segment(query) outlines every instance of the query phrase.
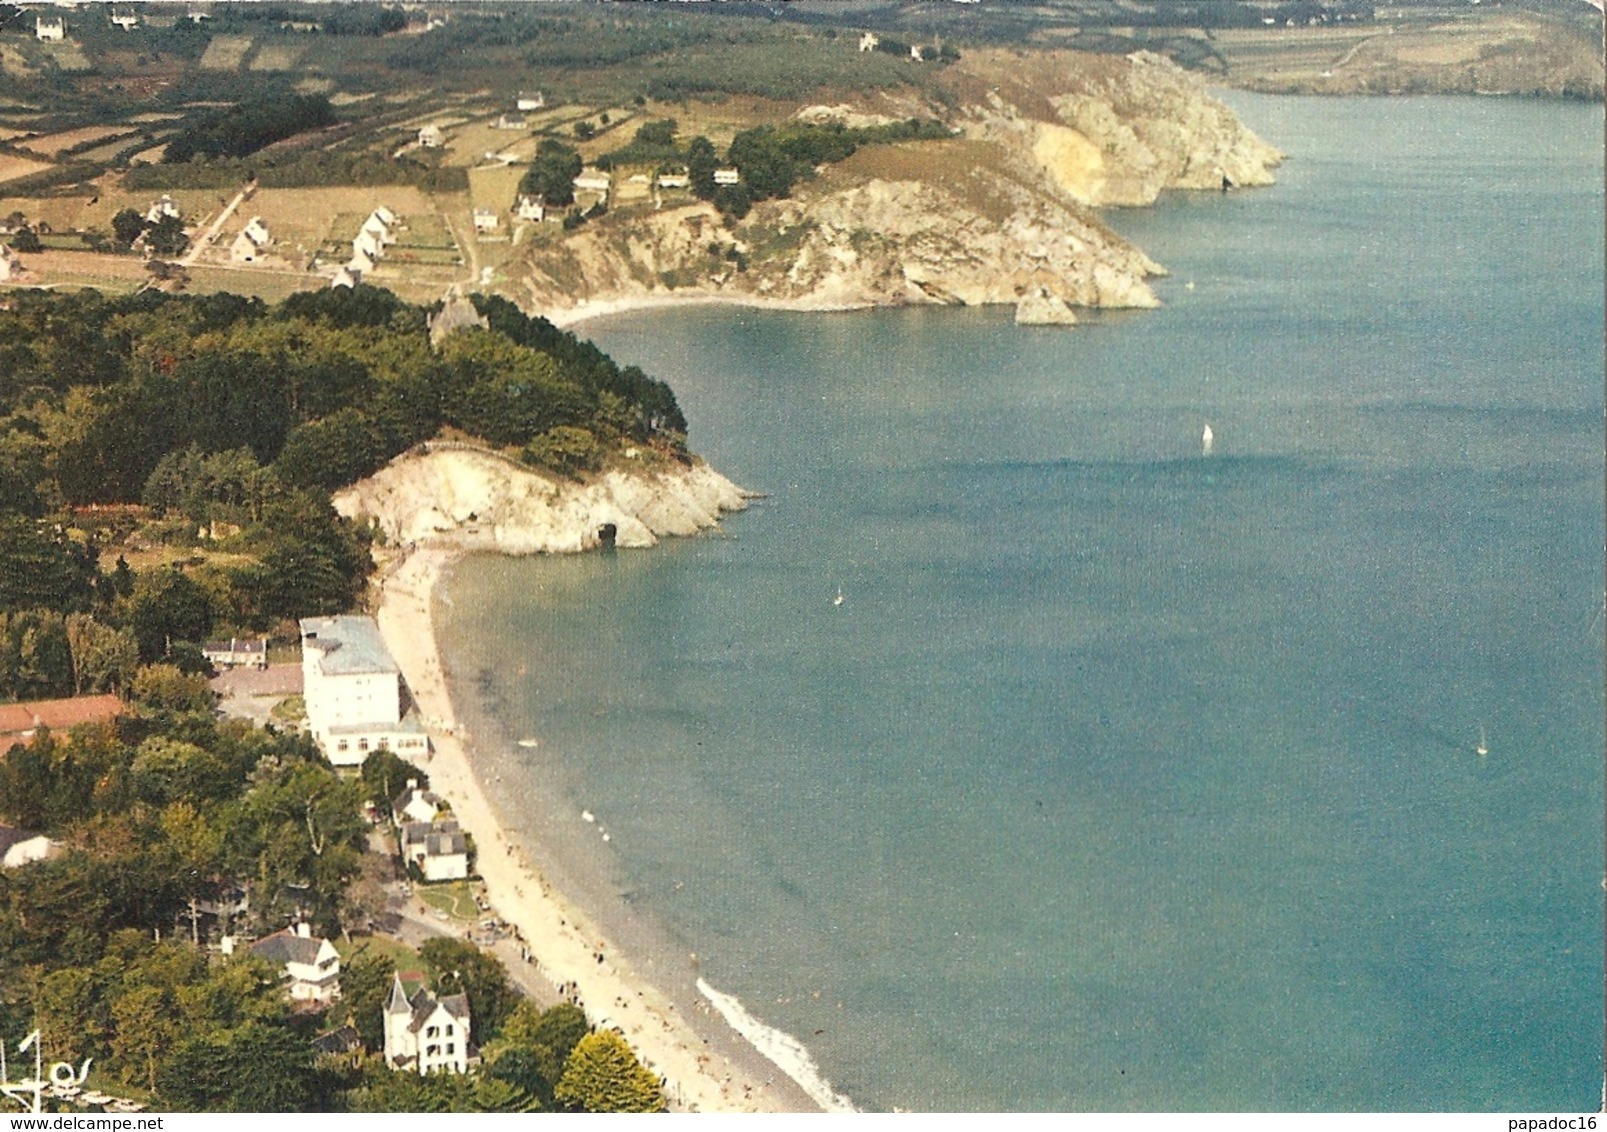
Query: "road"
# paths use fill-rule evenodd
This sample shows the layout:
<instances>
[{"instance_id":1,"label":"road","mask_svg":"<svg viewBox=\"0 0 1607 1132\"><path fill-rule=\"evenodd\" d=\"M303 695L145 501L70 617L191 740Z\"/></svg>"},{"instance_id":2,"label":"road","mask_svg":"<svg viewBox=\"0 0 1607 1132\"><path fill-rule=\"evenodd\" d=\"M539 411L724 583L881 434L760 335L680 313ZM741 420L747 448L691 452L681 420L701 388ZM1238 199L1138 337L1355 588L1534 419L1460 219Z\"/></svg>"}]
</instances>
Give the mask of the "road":
<instances>
[{"instance_id":1,"label":"road","mask_svg":"<svg viewBox=\"0 0 1607 1132\"><path fill-rule=\"evenodd\" d=\"M183 267L192 267L199 256L216 238L219 232L240 205L250 194L254 186L249 185L241 188L210 226L205 233L194 240L190 248L179 261Z\"/></svg>"}]
</instances>

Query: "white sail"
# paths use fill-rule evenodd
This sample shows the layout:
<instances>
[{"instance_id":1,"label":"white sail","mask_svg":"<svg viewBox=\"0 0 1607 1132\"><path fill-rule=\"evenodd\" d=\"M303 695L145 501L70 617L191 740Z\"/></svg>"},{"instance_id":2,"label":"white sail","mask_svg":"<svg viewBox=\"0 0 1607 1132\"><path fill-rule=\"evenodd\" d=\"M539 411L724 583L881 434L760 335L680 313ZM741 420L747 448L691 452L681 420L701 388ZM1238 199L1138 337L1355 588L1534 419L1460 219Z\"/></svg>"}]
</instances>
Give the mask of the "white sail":
<instances>
[{"instance_id":1,"label":"white sail","mask_svg":"<svg viewBox=\"0 0 1607 1132\"><path fill-rule=\"evenodd\" d=\"M1202 434L1202 455L1211 455L1214 445L1214 432L1208 422L1204 426Z\"/></svg>"}]
</instances>

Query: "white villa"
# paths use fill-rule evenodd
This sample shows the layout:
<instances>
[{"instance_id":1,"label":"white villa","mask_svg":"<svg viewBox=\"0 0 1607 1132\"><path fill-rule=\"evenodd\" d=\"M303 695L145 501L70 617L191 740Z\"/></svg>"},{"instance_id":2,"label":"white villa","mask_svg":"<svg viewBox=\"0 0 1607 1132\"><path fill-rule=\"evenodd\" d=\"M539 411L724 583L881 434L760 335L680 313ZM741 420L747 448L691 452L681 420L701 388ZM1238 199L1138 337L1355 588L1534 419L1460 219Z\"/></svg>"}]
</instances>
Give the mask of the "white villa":
<instances>
[{"instance_id":1,"label":"white villa","mask_svg":"<svg viewBox=\"0 0 1607 1132\"><path fill-rule=\"evenodd\" d=\"M39 41L56 42L64 41L65 31L64 20L59 17L42 17L36 17L36 36Z\"/></svg>"},{"instance_id":2,"label":"white villa","mask_svg":"<svg viewBox=\"0 0 1607 1132\"><path fill-rule=\"evenodd\" d=\"M340 997L340 961L338 952L328 939L312 937L307 923L298 923L294 929L286 929L258 940L249 947L250 952L281 968L288 981L288 994L293 1001L329 1004Z\"/></svg>"},{"instance_id":3,"label":"white villa","mask_svg":"<svg viewBox=\"0 0 1607 1132\"><path fill-rule=\"evenodd\" d=\"M405 757L422 755L428 751L428 740L415 712L403 714L401 672L384 644L374 618L357 614L302 619L300 623L303 653L303 694L310 732L334 766L359 766L374 749L390 749Z\"/></svg>"},{"instance_id":4,"label":"white villa","mask_svg":"<svg viewBox=\"0 0 1607 1132\"><path fill-rule=\"evenodd\" d=\"M429 882L464 879L469 876L467 839L456 820L409 821L401 825L399 839L404 862L417 866L424 880Z\"/></svg>"},{"instance_id":5,"label":"white villa","mask_svg":"<svg viewBox=\"0 0 1607 1132\"><path fill-rule=\"evenodd\" d=\"M517 199L516 214L519 219L530 221L542 221L545 216L545 202L538 197L522 195Z\"/></svg>"},{"instance_id":6,"label":"white villa","mask_svg":"<svg viewBox=\"0 0 1607 1132\"><path fill-rule=\"evenodd\" d=\"M394 1069L415 1071L424 1077L434 1072L465 1073L479 1055L469 1041L471 1017L467 996L463 994L449 995L438 999L423 987L408 997L399 974L394 977L392 992L383 1012L385 1061Z\"/></svg>"}]
</instances>

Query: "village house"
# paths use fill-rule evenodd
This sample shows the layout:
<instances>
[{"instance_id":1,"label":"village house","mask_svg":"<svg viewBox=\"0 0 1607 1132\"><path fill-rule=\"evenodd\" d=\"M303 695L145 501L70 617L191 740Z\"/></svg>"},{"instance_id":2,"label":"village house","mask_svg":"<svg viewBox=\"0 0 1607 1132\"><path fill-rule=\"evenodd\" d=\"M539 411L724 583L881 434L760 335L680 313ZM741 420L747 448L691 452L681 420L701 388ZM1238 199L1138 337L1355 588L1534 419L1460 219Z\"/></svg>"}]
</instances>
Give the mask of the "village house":
<instances>
[{"instance_id":1,"label":"village house","mask_svg":"<svg viewBox=\"0 0 1607 1132\"><path fill-rule=\"evenodd\" d=\"M874 51L878 46L880 42L879 38L873 33L868 31L863 33L859 41L858 48L861 53Z\"/></svg>"},{"instance_id":2,"label":"village house","mask_svg":"<svg viewBox=\"0 0 1607 1132\"><path fill-rule=\"evenodd\" d=\"M8 281L21 275L23 271L23 266L13 250L7 245L0 242L0 281Z\"/></svg>"},{"instance_id":3,"label":"village house","mask_svg":"<svg viewBox=\"0 0 1607 1132\"><path fill-rule=\"evenodd\" d=\"M430 882L464 879L469 875L467 837L455 820L406 822L400 827L399 840L404 863L417 867L423 880Z\"/></svg>"},{"instance_id":4,"label":"village house","mask_svg":"<svg viewBox=\"0 0 1607 1132\"><path fill-rule=\"evenodd\" d=\"M523 112L542 109L545 105L544 95L540 92L529 93L525 92L518 92L515 103L516 110Z\"/></svg>"},{"instance_id":5,"label":"village house","mask_svg":"<svg viewBox=\"0 0 1607 1132\"><path fill-rule=\"evenodd\" d=\"M500 217L496 211L477 207L473 212L473 223L476 231L481 233L494 231L500 227Z\"/></svg>"},{"instance_id":6,"label":"village house","mask_svg":"<svg viewBox=\"0 0 1607 1132\"><path fill-rule=\"evenodd\" d=\"M383 1013L385 1060L393 1069L415 1071L423 1077L435 1072L462 1074L479 1061L478 1052L470 1043L471 1015L467 995L459 994L437 998L424 986L408 996L399 973L393 977L393 987Z\"/></svg>"},{"instance_id":7,"label":"village house","mask_svg":"<svg viewBox=\"0 0 1607 1132\"><path fill-rule=\"evenodd\" d=\"M52 42L60 42L64 40L65 34L64 20L59 17L48 17L38 16L36 20L36 36L39 41Z\"/></svg>"},{"instance_id":8,"label":"village house","mask_svg":"<svg viewBox=\"0 0 1607 1132\"><path fill-rule=\"evenodd\" d=\"M545 216L545 202L538 197L526 195L521 195L518 199L516 207L516 215L519 219L529 221L542 221Z\"/></svg>"},{"instance_id":9,"label":"village house","mask_svg":"<svg viewBox=\"0 0 1607 1132\"><path fill-rule=\"evenodd\" d=\"M730 186L738 184L740 180L740 171L733 167L717 168L713 174L715 185Z\"/></svg>"},{"instance_id":10,"label":"village house","mask_svg":"<svg viewBox=\"0 0 1607 1132\"><path fill-rule=\"evenodd\" d=\"M171 217L182 219L181 211L168 195L165 194L157 200L153 201L145 216L147 223L153 224L157 223L165 217Z\"/></svg>"},{"instance_id":11,"label":"village house","mask_svg":"<svg viewBox=\"0 0 1607 1132\"><path fill-rule=\"evenodd\" d=\"M420 789L417 779L408 779L406 790L391 801L393 820L399 827L407 823L430 822L436 818L443 805L443 799L432 791Z\"/></svg>"},{"instance_id":12,"label":"village house","mask_svg":"<svg viewBox=\"0 0 1607 1132\"><path fill-rule=\"evenodd\" d=\"M331 283L331 289L343 288L352 289L360 282L360 273L354 273L349 266L343 266L335 274Z\"/></svg>"},{"instance_id":13,"label":"village house","mask_svg":"<svg viewBox=\"0 0 1607 1132\"><path fill-rule=\"evenodd\" d=\"M58 845L44 835L31 833L8 825L0 824L0 868L8 869L43 860L52 855Z\"/></svg>"},{"instance_id":14,"label":"village house","mask_svg":"<svg viewBox=\"0 0 1607 1132\"><path fill-rule=\"evenodd\" d=\"M527 121L522 113L505 113L500 115L495 124L495 128L502 130L523 130L527 128Z\"/></svg>"},{"instance_id":15,"label":"village house","mask_svg":"<svg viewBox=\"0 0 1607 1132\"><path fill-rule=\"evenodd\" d=\"M381 242L369 229L365 228L353 239L352 244L354 255L365 255L371 260L376 262L383 257L384 252Z\"/></svg>"},{"instance_id":16,"label":"village house","mask_svg":"<svg viewBox=\"0 0 1607 1132\"><path fill-rule=\"evenodd\" d=\"M240 232L230 246L230 258L232 262L245 263L255 262L260 255L261 247L244 232Z\"/></svg>"},{"instance_id":17,"label":"village house","mask_svg":"<svg viewBox=\"0 0 1607 1132\"><path fill-rule=\"evenodd\" d=\"M131 30L139 25L140 17L136 12L114 10L110 17L110 22L125 31Z\"/></svg>"},{"instance_id":18,"label":"village house","mask_svg":"<svg viewBox=\"0 0 1607 1132\"><path fill-rule=\"evenodd\" d=\"M379 217L377 213L372 213L365 221L359 234L366 234L373 238L380 247L393 242L394 238L389 230L389 225Z\"/></svg>"},{"instance_id":19,"label":"village house","mask_svg":"<svg viewBox=\"0 0 1607 1132\"><path fill-rule=\"evenodd\" d=\"M76 725L111 721L123 712L123 704L117 695L103 694L44 701L34 701L0 706L0 755L15 745L29 742L41 726L55 732L65 732Z\"/></svg>"},{"instance_id":20,"label":"village house","mask_svg":"<svg viewBox=\"0 0 1607 1132\"><path fill-rule=\"evenodd\" d=\"M334 766L360 766L371 750L389 749L405 757L424 755L428 748L427 738L415 711L403 712L401 672L384 644L374 618L360 615L341 615L301 620L303 654L303 694L310 732Z\"/></svg>"},{"instance_id":21,"label":"village house","mask_svg":"<svg viewBox=\"0 0 1607 1132\"><path fill-rule=\"evenodd\" d=\"M358 279L374 270L376 263L374 258L361 251L355 251L352 257L345 266L347 271L354 274Z\"/></svg>"},{"instance_id":22,"label":"village house","mask_svg":"<svg viewBox=\"0 0 1607 1132\"><path fill-rule=\"evenodd\" d=\"M397 218L395 214L385 206L381 205L375 207L370 215L372 219L376 219L388 229L396 226Z\"/></svg>"},{"instance_id":23,"label":"village house","mask_svg":"<svg viewBox=\"0 0 1607 1132\"><path fill-rule=\"evenodd\" d=\"M606 196L611 187L611 175L595 168L589 168L573 179L572 185L576 192L597 192Z\"/></svg>"},{"instance_id":24,"label":"village house","mask_svg":"<svg viewBox=\"0 0 1607 1132\"><path fill-rule=\"evenodd\" d=\"M489 329L489 320L478 311L470 300L462 296L455 285L444 297L441 310L431 316L428 322L431 347L438 347L441 341L456 330L474 327Z\"/></svg>"},{"instance_id":25,"label":"village house","mask_svg":"<svg viewBox=\"0 0 1607 1132\"><path fill-rule=\"evenodd\" d=\"M658 175L656 182L657 187L663 189L687 189L690 185L690 178L688 173L670 173L666 172Z\"/></svg>"},{"instance_id":26,"label":"village house","mask_svg":"<svg viewBox=\"0 0 1607 1132\"><path fill-rule=\"evenodd\" d=\"M237 667L248 667L263 669L268 667L267 638L242 639L232 637L226 640L210 640L203 643L202 654L216 669L231 669Z\"/></svg>"},{"instance_id":27,"label":"village house","mask_svg":"<svg viewBox=\"0 0 1607 1132\"><path fill-rule=\"evenodd\" d=\"M417 139L418 145L424 148L439 148L444 145L445 137L440 127L435 125L426 125L418 131Z\"/></svg>"},{"instance_id":28,"label":"village house","mask_svg":"<svg viewBox=\"0 0 1607 1132\"><path fill-rule=\"evenodd\" d=\"M340 960L338 952L329 940L312 936L309 925L302 921L292 929L285 929L257 941L249 947L250 953L282 969L289 996L293 1001L329 1004L340 997Z\"/></svg>"}]
</instances>

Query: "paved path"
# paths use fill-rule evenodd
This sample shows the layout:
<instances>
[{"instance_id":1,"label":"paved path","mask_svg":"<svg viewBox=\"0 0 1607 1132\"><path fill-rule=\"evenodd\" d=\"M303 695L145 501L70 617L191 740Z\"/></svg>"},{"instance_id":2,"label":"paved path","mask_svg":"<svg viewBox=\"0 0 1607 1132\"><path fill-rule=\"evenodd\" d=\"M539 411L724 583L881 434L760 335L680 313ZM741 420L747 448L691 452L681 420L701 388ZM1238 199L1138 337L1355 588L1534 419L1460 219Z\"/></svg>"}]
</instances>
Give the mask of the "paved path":
<instances>
[{"instance_id":1,"label":"paved path","mask_svg":"<svg viewBox=\"0 0 1607 1132\"><path fill-rule=\"evenodd\" d=\"M251 186L242 187L204 234L192 242L192 246L179 261L183 267L192 267L200 255L215 239L220 230L251 191Z\"/></svg>"}]
</instances>

